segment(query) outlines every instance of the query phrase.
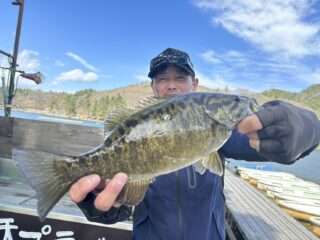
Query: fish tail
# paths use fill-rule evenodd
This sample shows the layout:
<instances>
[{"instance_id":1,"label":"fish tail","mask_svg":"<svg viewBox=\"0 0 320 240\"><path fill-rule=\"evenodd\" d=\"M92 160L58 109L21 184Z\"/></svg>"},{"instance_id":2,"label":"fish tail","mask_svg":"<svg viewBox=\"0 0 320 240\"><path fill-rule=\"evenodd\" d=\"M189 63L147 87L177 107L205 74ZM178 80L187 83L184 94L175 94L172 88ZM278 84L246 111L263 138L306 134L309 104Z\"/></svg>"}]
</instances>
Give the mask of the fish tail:
<instances>
[{"instance_id":1,"label":"fish tail","mask_svg":"<svg viewBox=\"0 0 320 240\"><path fill-rule=\"evenodd\" d=\"M66 161L68 160L68 157L55 155L53 154L43 152L33 151L13 150L13 158L16 162L18 167L29 183L36 192L37 204L37 210L40 221L44 221L44 220L49 212L68 190L73 181L73 180L66 176L66 171L58 171L57 162Z\"/></svg>"}]
</instances>

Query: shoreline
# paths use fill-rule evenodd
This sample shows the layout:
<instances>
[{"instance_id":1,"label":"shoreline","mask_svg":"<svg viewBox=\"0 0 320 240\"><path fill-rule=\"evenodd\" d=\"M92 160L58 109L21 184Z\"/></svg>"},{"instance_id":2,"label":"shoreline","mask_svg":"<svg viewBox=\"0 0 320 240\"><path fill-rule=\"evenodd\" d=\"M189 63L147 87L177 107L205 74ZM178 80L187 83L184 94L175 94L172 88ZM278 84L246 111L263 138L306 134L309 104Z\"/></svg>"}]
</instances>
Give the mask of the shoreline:
<instances>
[{"instance_id":1,"label":"shoreline","mask_svg":"<svg viewBox=\"0 0 320 240\"><path fill-rule=\"evenodd\" d=\"M37 110L33 109L27 109L13 108L12 111L14 111L26 113L30 113L41 114L50 117L55 117L68 119L73 120L86 121L90 121L102 123L104 122L102 120L87 118L83 118L75 116L71 116L60 114L50 112L46 111ZM4 110L2 106L0 109L0 110Z\"/></svg>"}]
</instances>

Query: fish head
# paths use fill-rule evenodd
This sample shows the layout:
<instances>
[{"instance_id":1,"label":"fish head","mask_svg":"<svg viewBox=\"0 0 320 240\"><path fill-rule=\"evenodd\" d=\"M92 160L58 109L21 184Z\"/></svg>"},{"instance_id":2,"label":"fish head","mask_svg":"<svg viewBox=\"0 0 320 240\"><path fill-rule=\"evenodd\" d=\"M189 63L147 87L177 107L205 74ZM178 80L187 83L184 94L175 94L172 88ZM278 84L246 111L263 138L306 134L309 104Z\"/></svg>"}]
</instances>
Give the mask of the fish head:
<instances>
[{"instance_id":1,"label":"fish head","mask_svg":"<svg viewBox=\"0 0 320 240\"><path fill-rule=\"evenodd\" d=\"M238 123L244 118L252 114L258 110L258 106L257 101L253 98L243 96L224 94L213 94L208 96L209 100L205 101L205 110L208 115L214 120L219 123L226 126L229 130L235 128Z\"/></svg>"}]
</instances>

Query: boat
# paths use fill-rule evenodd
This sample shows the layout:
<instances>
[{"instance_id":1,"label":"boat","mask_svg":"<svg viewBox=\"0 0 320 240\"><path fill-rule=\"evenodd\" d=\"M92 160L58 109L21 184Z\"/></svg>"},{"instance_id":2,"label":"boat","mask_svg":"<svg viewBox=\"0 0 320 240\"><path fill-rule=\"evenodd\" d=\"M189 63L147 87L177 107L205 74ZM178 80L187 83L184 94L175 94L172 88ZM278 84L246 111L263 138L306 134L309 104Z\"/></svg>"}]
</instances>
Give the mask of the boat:
<instances>
[{"instance_id":1,"label":"boat","mask_svg":"<svg viewBox=\"0 0 320 240\"><path fill-rule=\"evenodd\" d=\"M271 188L275 188L292 190L303 191L308 192L315 193L319 192L320 194L320 189L319 185L315 184L304 183L303 181L283 181L257 180L256 183L257 188L263 190L267 190ZM248 181L251 182L251 180Z\"/></svg>"},{"instance_id":2,"label":"boat","mask_svg":"<svg viewBox=\"0 0 320 240\"><path fill-rule=\"evenodd\" d=\"M313 216L320 216L320 206L318 205L313 205L301 204L287 200L278 200L277 202L279 206L287 208L291 210L306 214L310 215L310 217Z\"/></svg>"},{"instance_id":3,"label":"boat","mask_svg":"<svg viewBox=\"0 0 320 240\"><path fill-rule=\"evenodd\" d=\"M280 200L284 200L293 202L305 205L311 205L320 206L320 199L310 199L299 196L290 195L278 193L274 193L273 198L276 201Z\"/></svg>"},{"instance_id":4,"label":"boat","mask_svg":"<svg viewBox=\"0 0 320 240\"><path fill-rule=\"evenodd\" d=\"M283 172L277 172L258 170L247 170L242 168L238 168L237 171L241 178L256 186L258 181L260 180L279 181L297 181L298 179L292 174L287 173Z\"/></svg>"},{"instance_id":5,"label":"boat","mask_svg":"<svg viewBox=\"0 0 320 240\"><path fill-rule=\"evenodd\" d=\"M300 203L303 204L308 204L319 205L320 207L320 198L318 199L307 198L303 196L299 196L281 193L273 193L272 196L273 199L278 200L288 200L294 202Z\"/></svg>"},{"instance_id":6,"label":"boat","mask_svg":"<svg viewBox=\"0 0 320 240\"><path fill-rule=\"evenodd\" d=\"M316 189L301 188L286 186L287 187L279 186L269 186L265 185L265 190L279 193L291 193L302 196L307 195L305 196L316 197L316 198L320 197L320 191Z\"/></svg>"},{"instance_id":7,"label":"boat","mask_svg":"<svg viewBox=\"0 0 320 240\"><path fill-rule=\"evenodd\" d=\"M245 168L241 167L237 167L237 172L240 176L242 175L245 177L258 178L256 179L266 177L270 179L280 179L278 178L287 179L296 179L296 177L292 174L283 172L269 171L253 169Z\"/></svg>"},{"instance_id":8,"label":"boat","mask_svg":"<svg viewBox=\"0 0 320 240\"><path fill-rule=\"evenodd\" d=\"M311 216L310 221L313 225L311 226L311 230L316 236L320 237L320 217L312 217Z\"/></svg>"}]
</instances>

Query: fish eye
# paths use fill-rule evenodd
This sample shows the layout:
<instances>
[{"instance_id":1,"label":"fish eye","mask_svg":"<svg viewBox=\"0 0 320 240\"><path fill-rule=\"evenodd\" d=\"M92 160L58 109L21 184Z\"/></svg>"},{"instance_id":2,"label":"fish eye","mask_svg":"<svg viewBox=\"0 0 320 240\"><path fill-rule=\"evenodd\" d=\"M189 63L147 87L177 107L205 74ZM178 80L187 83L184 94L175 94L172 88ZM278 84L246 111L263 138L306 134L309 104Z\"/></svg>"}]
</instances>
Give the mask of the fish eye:
<instances>
[{"instance_id":1,"label":"fish eye","mask_svg":"<svg viewBox=\"0 0 320 240\"><path fill-rule=\"evenodd\" d=\"M238 96L236 96L235 99L236 102L240 102L240 97Z\"/></svg>"},{"instance_id":2,"label":"fish eye","mask_svg":"<svg viewBox=\"0 0 320 240\"><path fill-rule=\"evenodd\" d=\"M164 114L162 117L162 119L166 121L166 120L170 120L171 119L171 115L169 114Z\"/></svg>"}]
</instances>

